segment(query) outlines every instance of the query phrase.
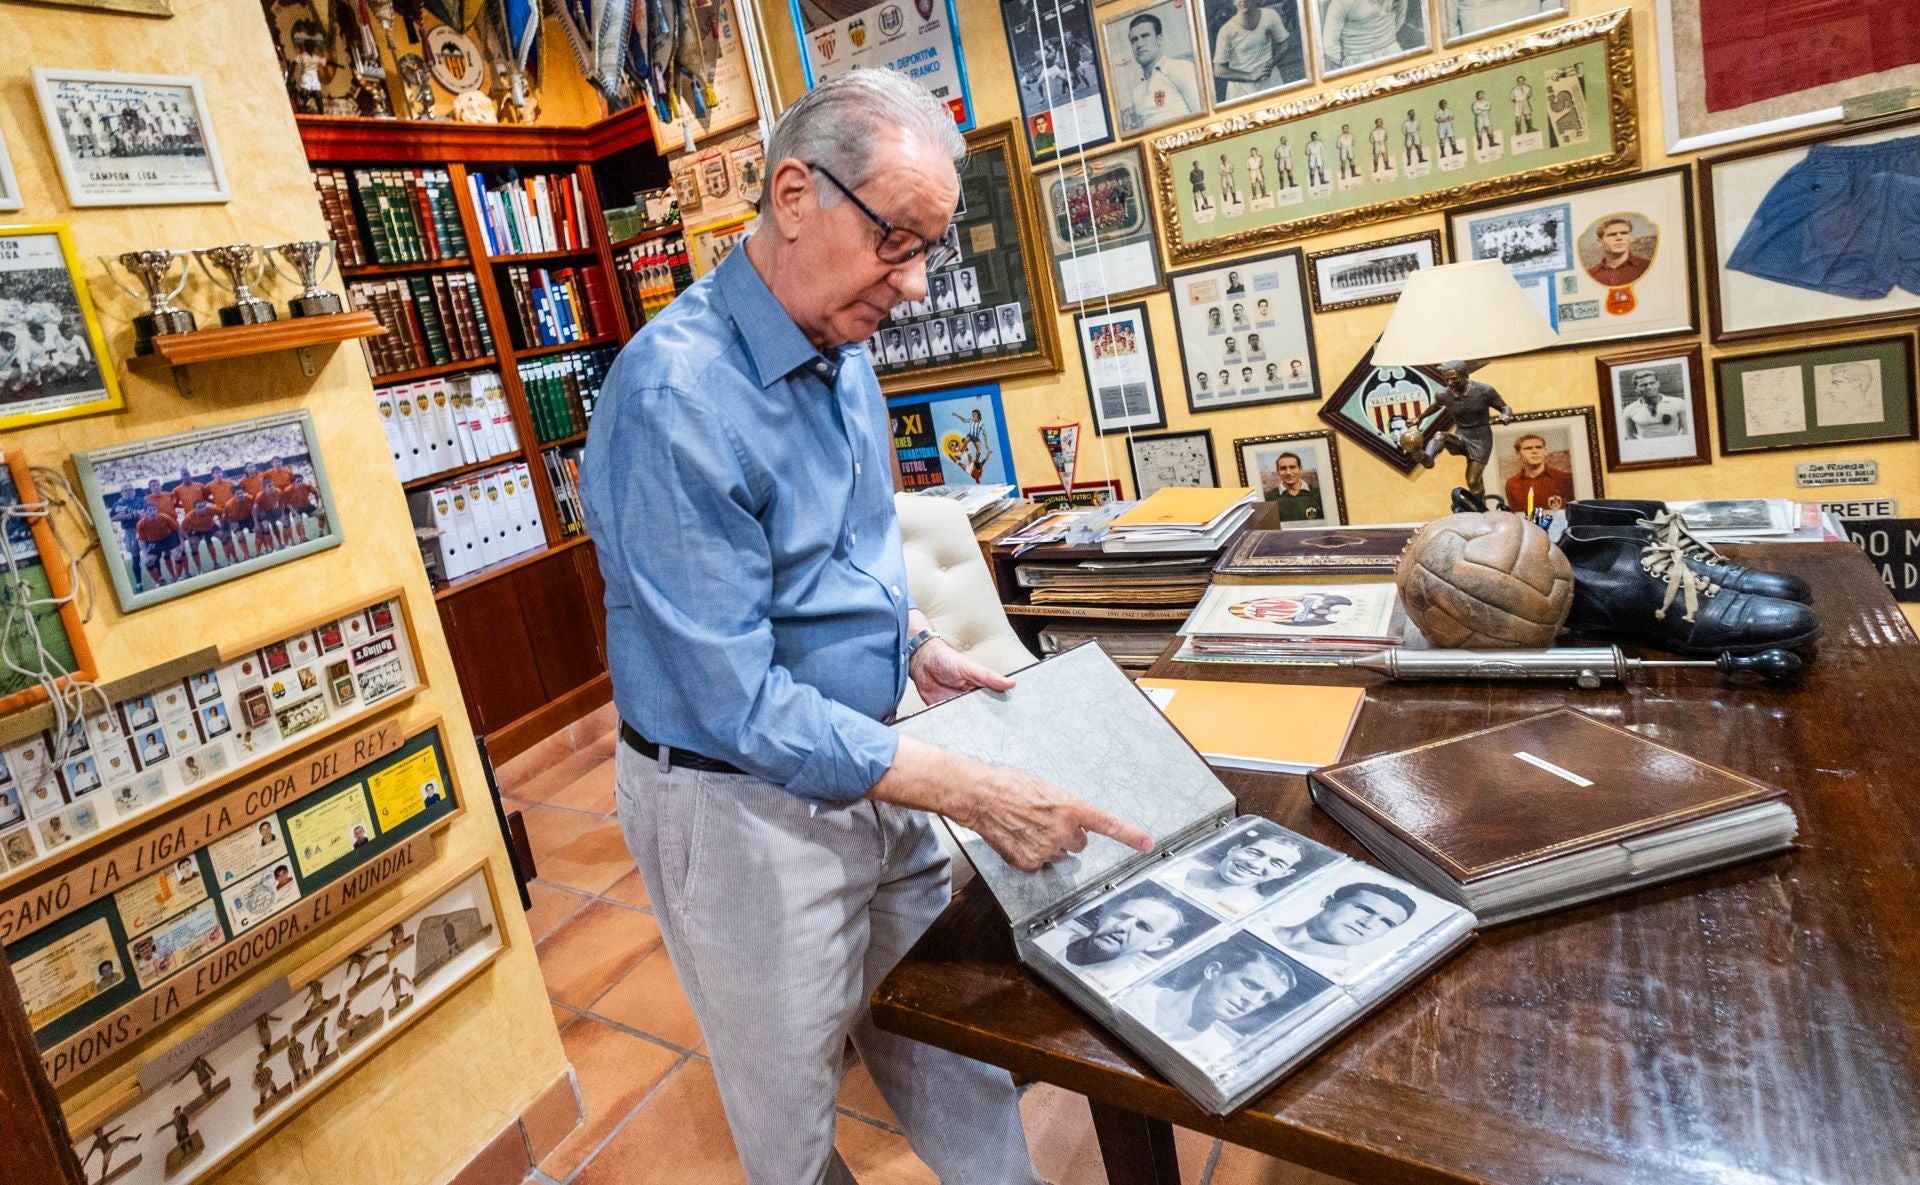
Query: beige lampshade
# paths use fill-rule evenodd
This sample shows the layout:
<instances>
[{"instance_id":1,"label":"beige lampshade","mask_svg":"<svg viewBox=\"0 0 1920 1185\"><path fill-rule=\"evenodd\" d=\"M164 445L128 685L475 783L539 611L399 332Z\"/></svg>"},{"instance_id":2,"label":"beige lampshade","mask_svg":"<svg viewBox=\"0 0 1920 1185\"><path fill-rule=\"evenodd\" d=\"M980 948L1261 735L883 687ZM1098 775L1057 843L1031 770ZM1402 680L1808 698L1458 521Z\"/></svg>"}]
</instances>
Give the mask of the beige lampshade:
<instances>
[{"instance_id":1,"label":"beige lampshade","mask_svg":"<svg viewBox=\"0 0 1920 1185\"><path fill-rule=\"evenodd\" d=\"M1488 259L1425 268L1412 274L1372 355L1373 365L1433 365L1452 360L1483 360L1538 350L1555 344L1558 336L1501 261Z\"/></svg>"}]
</instances>

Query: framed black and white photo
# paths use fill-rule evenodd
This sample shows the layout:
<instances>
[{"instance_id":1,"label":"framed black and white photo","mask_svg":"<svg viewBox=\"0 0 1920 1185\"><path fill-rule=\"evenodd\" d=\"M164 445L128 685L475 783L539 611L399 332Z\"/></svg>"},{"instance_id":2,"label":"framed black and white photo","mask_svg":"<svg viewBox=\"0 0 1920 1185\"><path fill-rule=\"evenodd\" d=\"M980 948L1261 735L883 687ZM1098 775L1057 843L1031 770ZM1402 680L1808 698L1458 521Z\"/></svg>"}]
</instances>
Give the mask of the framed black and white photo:
<instances>
[{"instance_id":1,"label":"framed black and white photo","mask_svg":"<svg viewBox=\"0 0 1920 1185\"><path fill-rule=\"evenodd\" d=\"M1079 314L1075 319L1075 335L1079 346L1097 434L1103 435L1140 428L1161 428L1167 424L1145 304L1138 303Z\"/></svg>"},{"instance_id":2,"label":"framed black and white photo","mask_svg":"<svg viewBox=\"0 0 1920 1185\"><path fill-rule=\"evenodd\" d=\"M0 213L20 210L23 205L22 194L15 174L4 133L0 131Z\"/></svg>"},{"instance_id":3,"label":"framed black and white photo","mask_svg":"<svg viewBox=\"0 0 1920 1185\"><path fill-rule=\"evenodd\" d=\"M1313 41L1319 52L1319 74L1322 79L1332 79L1430 50L1433 44L1425 0L1313 0Z\"/></svg>"},{"instance_id":4,"label":"framed black and white photo","mask_svg":"<svg viewBox=\"0 0 1920 1185\"><path fill-rule=\"evenodd\" d=\"M1188 0L1150 0L1100 18L1107 83L1117 135L1130 137L1207 114L1211 108L1192 21L1192 7Z\"/></svg>"},{"instance_id":5,"label":"framed black and white photo","mask_svg":"<svg viewBox=\"0 0 1920 1185\"><path fill-rule=\"evenodd\" d=\"M114 367L107 361L102 336L81 265L65 222L0 228L0 310L14 310L12 315L0 314L0 430L123 408Z\"/></svg>"},{"instance_id":6,"label":"framed black and white photo","mask_svg":"<svg viewBox=\"0 0 1920 1185\"><path fill-rule=\"evenodd\" d=\"M1217 487L1218 481L1211 435L1207 430L1197 430L1146 436L1129 436L1127 444L1136 498L1145 498L1160 489L1172 486L1197 487Z\"/></svg>"},{"instance_id":7,"label":"framed black and white photo","mask_svg":"<svg viewBox=\"0 0 1920 1185\"><path fill-rule=\"evenodd\" d=\"M1599 357L1596 361L1608 469L1615 472L1710 463L1704 375L1701 346L1694 345Z\"/></svg>"},{"instance_id":8,"label":"framed black and white photo","mask_svg":"<svg viewBox=\"0 0 1920 1185\"><path fill-rule=\"evenodd\" d=\"M1438 0L1442 43L1447 46L1565 15L1567 11L1565 0Z\"/></svg>"},{"instance_id":9,"label":"framed black and white photo","mask_svg":"<svg viewBox=\"0 0 1920 1185\"><path fill-rule=\"evenodd\" d=\"M1306 257L1315 314L1394 302L1413 273L1445 262L1440 235L1435 230L1385 240L1312 253Z\"/></svg>"},{"instance_id":10,"label":"framed black and white photo","mask_svg":"<svg viewBox=\"0 0 1920 1185\"><path fill-rule=\"evenodd\" d=\"M1101 155L1076 157L1036 171L1062 311L1157 291L1163 286L1152 213L1150 185L1140 148L1129 145Z\"/></svg>"},{"instance_id":11,"label":"framed black and white photo","mask_svg":"<svg viewBox=\"0 0 1920 1185\"><path fill-rule=\"evenodd\" d=\"M1336 446L1331 431L1311 431L1235 439L1234 445L1241 484L1258 490L1266 501L1276 504L1279 521L1342 525L1348 522Z\"/></svg>"},{"instance_id":12,"label":"framed black and white photo","mask_svg":"<svg viewBox=\"0 0 1920 1185\"><path fill-rule=\"evenodd\" d=\"M1715 359L1721 454L1916 439L1914 338L1909 334Z\"/></svg>"},{"instance_id":13,"label":"framed black and white photo","mask_svg":"<svg viewBox=\"0 0 1920 1185\"><path fill-rule=\"evenodd\" d=\"M1238 0L1197 0L1208 80L1215 109L1266 98L1309 83L1313 73L1307 54L1307 19L1303 0L1256 0L1250 5Z\"/></svg>"},{"instance_id":14,"label":"framed black and white photo","mask_svg":"<svg viewBox=\"0 0 1920 1185\"><path fill-rule=\"evenodd\" d=\"M1291 248L1261 256L1171 274L1170 278L1189 410L1198 413L1319 396L1313 331L1307 311L1305 270L1300 249Z\"/></svg>"},{"instance_id":15,"label":"framed black and white photo","mask_svg":"<svg viewBox=\"0 0 1920 1185\"><path fill-rule=\"evenodd\" d=\"M1092 0L1001 0L1001 17L1011 59L1031 161L1039 164L1065 152L1100 147L1113 139L1097 44L1098 35L1092 12Z\"/></svg>"},{"instance_id":16,"label":"framed black and white photo","mask_svg":"<svg viewBox=\"0 0 1920 1185\"><path fill-rule=\"evenodd\" d=\"M1493 424L1493 455L1486 474L1489 492L1501 495L1512 511L1528 513L1537 509L1560 510L1570 501L1597 498L1604 494L1596 418L1592 408L1583 407L1523 413L1514 416L1509 424Z\"/></svg>"},{"instance_id":17,"label":"framed black and white photo","mask_svg":"<svg viewBox=\"0 0 1920 1185\"><path fill-rule=\"evenodd\" d=\"M78 207L212 203L229 201L230 191L199 81L196 77L34 68L33 77L40 108L71 205Z\"/></svg>"},{"instance_id":18,"label":"framed black and white photo","mask_svg":"<svg viewBox=\"0 0 1920 1185\"><path fill-rule=\"evenodd\" d=\"M308 412L299 410L74 454L73 463L94 522L101 524L105 558L122 612L130 612L339 545L341 538L337 512Z\"/></svg>"}]
</instances>

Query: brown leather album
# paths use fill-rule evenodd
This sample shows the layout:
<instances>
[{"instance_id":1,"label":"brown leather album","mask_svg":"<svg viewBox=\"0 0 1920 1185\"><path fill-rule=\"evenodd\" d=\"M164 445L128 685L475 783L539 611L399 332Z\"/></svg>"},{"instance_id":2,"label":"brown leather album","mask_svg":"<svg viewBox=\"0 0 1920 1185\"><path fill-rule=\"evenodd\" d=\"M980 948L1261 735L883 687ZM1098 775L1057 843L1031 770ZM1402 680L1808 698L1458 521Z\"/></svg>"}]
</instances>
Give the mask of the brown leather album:
<instances>
[{"instance_id":1,"label":"brown leather album","mask_svg":"<svg viewBox=\"0 0 1920 1185\"><path fill-rule=\"evenodd\" d=\"M1414 532L1412 528L1332 527L1245 531L1224 553L1214 569L1216 574L1269 576L1293 574L1356 575L1394 575L1399 557Z\"/></svg>"},{"instance_id":2,"label":"brown leather album","mask_svg":"<svg viewBox=\"0 0 1920 1185\"><path fill-rule=\"evenodd\" d=\"M1310 775L1317 796L1335 794L1463 884L1784 796L1784 792L1706 763L1574 709L1563 708L1453 738L1326 768Z\"/></svg>"}]
</instances>

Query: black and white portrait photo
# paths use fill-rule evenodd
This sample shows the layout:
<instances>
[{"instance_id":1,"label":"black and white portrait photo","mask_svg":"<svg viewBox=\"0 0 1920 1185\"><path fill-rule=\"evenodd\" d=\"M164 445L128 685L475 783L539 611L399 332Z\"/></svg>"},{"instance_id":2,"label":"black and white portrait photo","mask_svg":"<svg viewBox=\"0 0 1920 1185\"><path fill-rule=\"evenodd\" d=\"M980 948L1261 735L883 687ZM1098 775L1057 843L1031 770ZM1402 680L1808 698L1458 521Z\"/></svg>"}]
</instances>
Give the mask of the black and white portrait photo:
<instances>
[{"instance_id":1,"label":"black and white portrait photo","mask_svg":"<svg viewBox=\"0 0 1920 1185\"><path fill-rule=\"evenodd\" d=\"M1601 395L1609 467L1613 469L1658 468L1700 463L1709 460L1705 424L1705 397L1700 348L1696 346L1598 359L1603 386Z\"/></svg>"},{"instance_id":2,"label":"black and white portrait photo","mask_svg":"<svg viewBox=\"0 0 1920 1185\"><path fill-rule=\"evenodd\" d=\"M1306 51L1306 19L1302 0L1202 0L1200 7L1208 53L1210 79L1216 106L1258 99L1305 83L1312 77Z\"/></svg>"},{"instance_id":3,"label":"black and white portrait photo","mask_svg":"<svg viewBox=\"0 0 1920 1185\"><path fill-rule=\"evenodd\" d=\"M1315 39L1321 57L1320 76L1328 79L1428 50L1432 43L1426 4L1418 0L1314 0Z\"/></svg>"},{"instance_id":4,"label":"black and white portrait photo","mask_svg":"<svg viewBox=\"0 0 1920 1185\"><path fill-rule=\"evenodd\" d=\"M1160 876L1162 881L1183 895L1228 918L1240 917L1258 908L1285 888L1340 859L1338 853L1262 821L1234 829L1191 855L1171 864Z\"/></svg>"},{"instance_id":5,"label":"black and white portrait photo","mask_svg":"<svg viewBox=\"0 0 1920 1185\"><path fill-rule=\"evenodd\" d=\"M1169 1044L1203 1067L1220 1061L1238 1047L1311 1006L1335 990L1326 978L1246 932L1236 932L1186 958L1183 962L1125 992L1117 1002L1119 1007Z\"/></svg>"},{"instance_id":6,"label":"black and white portrait photo","mask_svg":"<svg viewBox=\"0 0 1920 1185\"><path fill-rule=\"evenodd\" d=\"M1072 974L1104 994L1123 988L1168 961L1170 956L1220 923L1193 903L1180 898L1158 883L1146 881L1107 897L1094 906L1037 935L1033 942L1060 962Z\"/></svg>"},{"instance_id":7,"label":"black and white portrait photo","mask_svg":"<svg viewBox=\"0 0 1920 1185\"><path fill-rule=\"evenodd\" d=\"M1451 45L1504 30L1564 15L1567 11L1565 0L1440 0L1441 34L1444 44Z\"/></svg>"},{"instance_id":8,"label":"black and white portrait photo","mask_svg":"<svg viewBox=\"0 0 1920 1185\"><path fill-rule=\"evenodd\" d=\"M1348 864L1286 895L1249 926L1250 930L1338 984L1352 984L1403 953L1428 931L1458 912L1455 907L1363 864Z\"/></svg>"},{"instance_id":9,"label":"black and white portrait photo","mask_svg":"<svg viewBox=\"0 0 1920 1185\"><path fill-rule=\"evenodd\" d=\"M32 72L40 107L73 206L144 205L223 202L231 197L198 80L189 76L167 76L37 68Z\"/></svg>"}]
</instances>

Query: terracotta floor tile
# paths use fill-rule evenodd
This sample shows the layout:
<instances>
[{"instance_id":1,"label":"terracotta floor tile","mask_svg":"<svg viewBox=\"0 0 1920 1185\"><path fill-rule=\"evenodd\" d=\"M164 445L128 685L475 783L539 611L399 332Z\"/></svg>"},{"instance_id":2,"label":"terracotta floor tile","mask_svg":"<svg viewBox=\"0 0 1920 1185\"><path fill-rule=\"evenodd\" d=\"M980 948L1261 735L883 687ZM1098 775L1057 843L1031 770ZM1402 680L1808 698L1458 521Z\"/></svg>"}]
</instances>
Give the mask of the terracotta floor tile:
<instances>
[{"instance_id":1,"label":"terracotta floor tile","mask_svg":"<svg viewBox=\"0 0 1920 1185\"><path fill-rule=\"evenodd\" d=\"M614 762L606 759L580 775L572 784L554 793L547 801L551 806L588 812L611 817L615 812Z\"/></svg>"},{"instance_id":2,"label":"terracotta floor tile","mask_svg":"<svg viewBox=\"0 0 1920 1185\"><path fill-rule=\"evenodd\" d=\"M580 1014L564 1006L550 1003L557 1029L563 1031L570 1024L579 1018Z\"/></svg>"},{"instance_id":3,"label":"terracotta floor tile","mask_svg":"<svg viewBox=\"0 0 1920 1185\"><path fill-rule=\"evenodd\" d=\"M861 1116L898 1128L899 1121L885 1101L864 1064L857 1064L843 1077L838 1100L839 1106Z\"/></svg>"},{"instance_id":4,"label":"terracotta floor tile","mask_svg":"<svg viewBox=\"0 0 1920 1185\"><path fill-rule=\"evenodd\" d=\"M534 942L539 943L593 899L589 896L535 879L527 887L534 906L526 913Z\"/></svg>"},{"instance_id":5,"label":"terracotta floor tile","mask_svg":"<svg viewBox=\"0 0 1920 1185\"><path fill-rule=\"evenodd\" d=\"M658 925L649 915L597 901L582 910L536 948L550 997L574 1008L587 1008L660 943Z\"/></svg>"},{"instance_id":6,"label":"terracotta floor tile","mask_svg":"<svg viewBox=\"0 0 1920 1185\"><path fill-rule=\"evenodd\" d=\"M584 1121L555 1147L539 1166L548 1175L562 1179L571 1174L670 1071L678 1059L674 1053L584 1016L562 1033L562 1044L578 1078L585 1115Z\"/></svg>"},{"instance_id":7,"label":"terracotta floor tile","mask_svg":"<svg viewBox=\"0 0 1920 1185\"><path fill-rule=\"evenodd\" d=\"M573 753L575 747L564 728L543 739L510 760L496 766L495 779L503 795L515 795L517 787Z\"/></svg>"},{"instance_id":8,"label":"terracotta floor tile","mask_svg":"<svg viewBox=\"0 0 1920 1185\"><path fill-rule=\"evenodd\" d=\"M528 777L514 788L513 796L540 803L550 802L555 795L568 788L578 778L606 760L603 756L581 752L572 752L565 755Z\"/></svg>"},{"instance_id":9,"label":"terracotta floor tile","mask_svg":"<svg viewBox=\"0 0 1920 1185\"><path fill-rule=\"evenodd\" d=\"M938 1177L915 1155L903 1136L844 1115L837 1118L835 1146L861 1185L940 1185Z\"/></svg>"},{"instance_id":10,"label":"terracotta floor tile","mask_svg":"<svg viewBox=\"0 0 1920 1185\"><path fill-rule=\"evenodd\" d=\"M528 836L535 858L539 879L594 896L606 891L635 867L616 821L548 807L533 807L525 813Z\"/></svg>"},{"instance_id":11,"label":"terracotta floor tile","mask_svg":"<svg viewBox=\"0 0 1920 1185\"><path fill-rule=\"evenodd\" d=\"M739 1164L710 1065L696 1060L684 1063L572 1181L571 1185L727 1185L746 1182Z\"/></svg>"},{"instance_id":12,"label":"terracotta floor tile","mask_svg":"<svg viewBox=\"0 0 1920 1185\"><path fill-rule=\"evenodd\" d=\"M619 741L617 733L611 731L587 742L578 749L580 753L611 761L618 749Z\"/></svg>"},{"instance_id":13,"label":"terracotta floor tile","mask_svg":"<svg viewBox=\"0 0 1920 1185\"><path fill-rule=\"evenodd\" d=\"M617 732L619 720L617 707L610 701L568 727L576 749L584 749L590 742Z\"/></svg>"},{"instance_id":14,"label":"terracotta floor tile","mask_svg":"<svg viewBox=\"0 0 1920 1185\"><path fill-rule=\"evenodd\" d=\"M1274 1159L1253 1151L1232 1145L1224 1145L1212 1179L1213 1185L1340 1185L1341 1179Z\"/></svg>"},{"instance_id":15,"label":"terracotta floor tile","mask_svg":"<svg viewBox=\"0 0 1920 1185\"><path fill-rule=\"evenodd\" d=\"M1022 1097L1021 1110L1035 1167L1042 1179L1055 1185L1105 1185L1107 1180L1087 1105L1083 1097L1047 1084L1035 1084ZM1197 1185L1203 1179L1214 1140L1199 1133L1178 1127L1174 1128L1182 1185Z\"/></svg>"},{"instance_id":16,"label":"terracotta floor tile","mask_svg":"<svg viewBox=\"0 0 1920 1185\"><path fill-rule=\"evenodd\" d=\"M702 1043L701 1031L665 951L662 947L654 950L594 1003L592 1010L597 1015L683 1048L692 1049Z\"/></svg>"},{"instance_id":17,"label":"terracotta floor tile","mask_svg":"<svg viewBox=\"0 0 1920 1185\"><path fill-rule=\"evenodd\" d=\"M651 909L651 900L640 873L637 868L602 894L607 899L638 908Z\"/></svg>"}]
</instances>

